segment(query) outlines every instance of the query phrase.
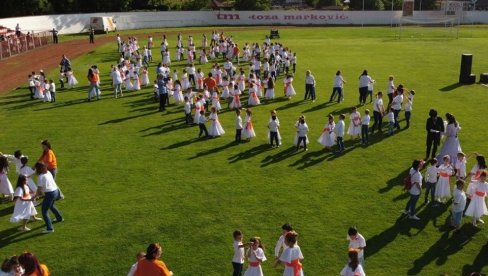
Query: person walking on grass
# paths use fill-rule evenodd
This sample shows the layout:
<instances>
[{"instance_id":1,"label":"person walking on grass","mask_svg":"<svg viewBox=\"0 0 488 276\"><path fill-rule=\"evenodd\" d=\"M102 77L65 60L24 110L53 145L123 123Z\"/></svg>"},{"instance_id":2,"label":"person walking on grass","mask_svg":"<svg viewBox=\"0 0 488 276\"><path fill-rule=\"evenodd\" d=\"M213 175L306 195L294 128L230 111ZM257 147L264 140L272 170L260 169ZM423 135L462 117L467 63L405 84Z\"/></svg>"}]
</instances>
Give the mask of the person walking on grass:
<instances>
[{"instance_id":1,"label":"person walking on grass","mask_svg":"<svg viewBox=\"0 0 488 276\"><path fill-rule=\"evenodd\" d=\"M315 79L310 70L307 70L306 72L305 83L305 93L304 100L306 100L310 98L314 103L315 101L315 86L316 84Z\"/></svg>"},{"instance_id":2,"label":"person walking on grass","mask_svg":"<svg viewBox=\"0 0 488 276\"><path fill-rule=\"evenodd\" d=\"M55 222L61 222L65 220L55 205L55 201L59 198L59 190L57 185L52 175L44 164L38 162L35 166L36 172L38 176L38 186L37 195L40 196L44 193L44 199L42 203L42 215L44 220L46 224L46 230L42 231L42 233L53 233L54 231L53 225L48 213L49 210L55 214L56 220Z\"/></svg>"},{"instance_id":3,"label":"person walking on grass","mask_svg":"<svg viewBox=\"0 0 488 276\"><path fill-rule=\"evenodd\" d=\"M421 220L416 215L416 204L420 196L422 187L422 176L420 170L422 166L422 162L419 160L414 160L410 169L409 174L411 178L411 185L409 191L410 198L403 212L404 214L408 215L409 218L413 220Z\"/></svg>"}]
</instances>

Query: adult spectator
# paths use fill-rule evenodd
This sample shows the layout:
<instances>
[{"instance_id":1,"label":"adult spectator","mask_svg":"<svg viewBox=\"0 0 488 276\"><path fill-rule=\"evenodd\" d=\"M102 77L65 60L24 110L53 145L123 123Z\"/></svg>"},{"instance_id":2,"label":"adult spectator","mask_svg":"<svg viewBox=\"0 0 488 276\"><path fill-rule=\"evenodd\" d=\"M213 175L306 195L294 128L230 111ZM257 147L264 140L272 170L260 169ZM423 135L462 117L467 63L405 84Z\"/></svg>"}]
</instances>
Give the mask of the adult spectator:
<instances>
[{"instance_id":1,"label":"adult spectator","mask_svg":"<svg viewBox=\"0 0 488 276\"><path fill-rule=\"evenodd\" d=\"M364 106L368 92L368 89L369 85L373 83L373 81L371 77L368 74L367 70L364 70L360 77L359 78L359 104Z\"/></svg>"},{"instance_id":2,"label":"adult spectator","mask_svg":"<svg viewBox=\"0 0 488 276\"><path fill-rule=\"evenodd\" d=\"M438 112L434 109L429 110L429 118L427 119L426 126L427 135L426 144L426 153L425 160L429 159L429 157L434 158L436 157L437 148L440 143L441 133L444 132L444 126L442 118L438 117ZM431 151L432 148L432 153Z\"/></svg>"},{"instance_id":3,"label":"adult spectator","mask_svg":"<svg viewBox=\"0 0 488 276\"><path fill-rule=\"evenodd\" d=\"M60 194L58 187L53 177L44 164L38 162L35 166L36 173L38 176L38 189L37 194L40 195L44 194L44 199L42 203L42 215L44 220L46 224L46 230L42 231L42 233L50 233L55 232L50 218L48 212L50 210L53 212L56 218L56 222L60 222L64 221L63 217L55 205L55 201L59 198Z\"/></svg>"},{"instance_id":4,"label":"adult spectator","mask_svg":"<svg viewBox=\"0 0 488 276\"><path fill-rule=\"evenodd\" d=\"M460 128L459 124L456 120L455 116L449 113L446 113L447 127L446 125L445 133L446 137L445 141L437 158L440 160L445 155L449 155L451 163L454 165L457 159L457 154L462 151L457 135Z\"/></svg>"},{"instance_id":5,"label":"adult spectator","mask_svg":"<svg viewBox=\"0 0 488 276\"><path fill-rule=\"evenodd\" d=\"M52 32L53 42L54 44L58 44L58 32L54 27L51 32Z\"/></svg>"},{"instance_id":6,"label":"adult spectator","mask_svg":"<svg viewBox=\"0 0 488 276\"><path fill-rule=\"evenodd\" d=\"M17 37L20 37L21 35L21 29L18 23L17 24L15 28L15 32Z\"/></svg>"},{"instance_id":7,"label":"adult spectator","mask_svg":"<svg viewBox=\"0 0 488 276\"><path fill-rule=\"evenodd\" d=\"M60 71L64 72L68 71L71 67L71 63L69 59L63 54L59 66L60 64ZM66 84L68 81L67 76L66 78Z\"/></svg>"},{"instance_id":8,"label":"adult spectator","mask_svg":"<svg viewBox=\"0 0 488 276\"><path fill-rule=\"evenodd\" d=\"M93 28L91 27L90 26L89 33L89 38L90 44L94 44L94 35L95 33Z\"/></svg>"},{"instance_id":9,"label":"adult spectator","mask_svg":"<svg viewBox=\"0 0 488 276\"><path fill-rule=\"evenodd\" d=\"M383 94L380 90L377 94L373 107L373 113L374 123L371 129L371 134L374 134L375 129L377 128L379 132L382 132L382 120L384 113L385 112L382 98Z\"/></svg>"},{"instance_id":10,"label":"adult spectator","mask_svg":"<svg viewBox=\"0 0 488 276\"><path fill-rule=\"evenodd\" d=\"M162 252L161 246L157 243L153 243L148 246L146 253L146 257L137 263L137 268L135 274L137 276L169 276L174 274L168 269L163 261L159 260L161 256Z\"/></svg>"},{"instance_id":11,"label":"adult spectator","mask_svg":"<svg viewBox=\"0 0 488 276\"><path fill-rule=\"evenodd\" d=\"M21 266L23 267L24 271L24 276L49 276L50 274L48 269L46 265L40 263L36 256L31 253L27 252L25 252L19 256L18 260Z\"/></svg>"},{"instance_id":12,"label":"adult spectator","mask_svg":"<svg viewBox=\"0 0 488 276\"><path fill-rule=\"evenodd\" d=\"M305 93L304 100L307 100L309 97L314 103L315 101L315 79L310 70L307 70L306 72L305 85Z\"/></svg>"},{"instance_id":13,"label":"adult spectator","mask_svg":"<svg viewBox=\"0 0 488 276\"><path fill-rule=\"evenodd\" d=\"M419 219L416 215L416 204L420 196L422 188L422 176L420 170L423 164L420 160L414 160L411 168L409 172L411 179L411 186L409 190L410 198L404 210L404 214L408 215L410 219L419 220Z\"/></svg>"},{"instance_id":14,"label":"adult spectator","mask_svg":"<svg viewBox=\"0 0 488 276\"><path fill-rule=\"evenodd\" d=\"M166 86L166 82L163 74L158 74L157 80L159 96L159 111L165 111L165 107L168 99L168 95Z\"/></svg>"},{"instance_id":15,"label":"adult spectator","mask_svg":"<svg viewBox=\"0 0 488 276\"><path fill-rule=\"evenodd\" d=\"M206 79L205 77L204 83L209 91L211 92L214 91L214 90L217 85L217 83L215 79L213 78L212 73L208 73L208 77Z\"/></svg>"}]
</instances>

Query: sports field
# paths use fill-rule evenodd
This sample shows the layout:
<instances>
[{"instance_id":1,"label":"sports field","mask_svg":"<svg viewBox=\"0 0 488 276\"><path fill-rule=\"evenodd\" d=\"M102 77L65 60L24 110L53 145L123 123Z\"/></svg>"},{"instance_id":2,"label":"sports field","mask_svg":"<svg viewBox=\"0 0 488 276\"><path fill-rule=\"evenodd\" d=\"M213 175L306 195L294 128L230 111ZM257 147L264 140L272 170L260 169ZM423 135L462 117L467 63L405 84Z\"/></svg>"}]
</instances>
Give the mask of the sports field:
<instances>
[{"instance_id":1,"label":"sports field","mask_svg":"<svg viewBox=\"0 0 488 276\"><path fill-rule=\"evenodd\" d=\"M33 231L22 233L9 220L13 207L12 203L0 203L0 258L32 250L54 275L125 275L135 260L134 253L145 250L149 243L160 242L163 248L162 258L175 275L231 275L232 231L242 229L245 241L252 236L260 236L265 244L268 261L263 264L264 275L281 275L282 269L272 268L273 250L284 222L290 222L299 234L299 244L304 255L303 268L306 275L338 275L347 260L347 228L355 224L367 240L365 271L370 275L466 275L473 271L488 272L488 233L486 224L475 229L466 217L462 235L453 235L449 223L451 205L435 208L418 204L420 221L412 221L401 215L409 196L403 190L402 181L413 159L425 157L425 121L431 108L454 114L462 127L459 137L464 152L488 154L485 109L488 103L488 87L478 85L458 86L461 53L473 53L473 73L488 72L488 26L461 27L459 39L439 38L435 29L395 40L395 31L387 27L288 28L280 30L281 37L278 41L297 53L298 62L294 85L298 95L289 100L282 98L282 74L277 83L277 99L253 108L253 122L257 137L239 145L234 143L234 113L225 110L218 116L227 134L215 139L197 139L198 127L185 127L183 107L172 104L166 112L160 113L152 98L152 86L137 92L124 93L124 98L113 99L109 78L110 65L118 61L115 39L72 61L74 72L80 83L76 89L58 91L56 104L31 101L26 87L0 95L0 151L6 153L21 149L34 162L41 152L40 141L49 138L57 155L59 170L57 180L67 199L57 203L67 221L55 225L56 233L43 235L44 224L40 222L29 224ZM376 81L375 91L385 91L389 74L395 76L395 83L416 91L411 128L406 129L402 110L401 131L389 137L383 134L370 135L370 146L361 147L358 140L346 140L346 151L339 155L326 151L317 143L328 114L349 114L350 108L358 102L358 77L365 68ZM93 63L100 68L102 80L102 101L86 102L86 72ZM296 119L303 113L309 126L310 150L296 152L293 143ZM272 150L267 143L267 123L271 109L276 109L281 123L282 147ZM340 68L346 81L344 103L328 104L333 78ZM243 29L229 34L240 44L262 42L268 30ZM311 70L317 81L317 102L303 101L305 72ZM163 30L138 31L139 45L144 45L148 34ZM200 47L201 29L192 28L195 44ZM174 62L170 68L181 72L187 62ZM173 59L176 35L169 35L168 39ZM155 76L155 63L151 63L150 72L151 81ZM25 74L40 70L26 65ZM358 109L362 114L373 105L368 104ZM156 47L152 52L157 62L160 57ZM13 163L9 178L15 184ZM56 69L47 74L57 81ZM476 160L470 159L467 166L469 171ZM205 73L209 72L210 64L201 67ZM62 53L52 52L57 61ZM160 36L155 36L155 43L160 44ZM84 37L79 43L89 43Z\"/></svg>"}]
</instances>

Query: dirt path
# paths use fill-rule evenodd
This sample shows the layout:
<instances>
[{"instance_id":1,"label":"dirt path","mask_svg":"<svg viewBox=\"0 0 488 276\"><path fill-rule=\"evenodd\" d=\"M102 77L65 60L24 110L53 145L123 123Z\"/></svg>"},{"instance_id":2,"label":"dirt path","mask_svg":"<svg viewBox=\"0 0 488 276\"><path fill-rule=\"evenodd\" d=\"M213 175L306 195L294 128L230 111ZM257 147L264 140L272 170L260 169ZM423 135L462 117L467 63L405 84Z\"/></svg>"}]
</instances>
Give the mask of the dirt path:
<instances>
[{"instance_id":1,"label":"dirt path","mask_svg":"<svg viewBox=\"0 0 488 276\"><path fill-rule=\"evenodd\" d=\"M30 51L14 57L0 61L0 89L0 94L4 94L19 87L23 87L27 85L27 76L32 70L37 72L41 69L47 72L59 67L59 63L61 59L62 54L65 54L71 61L82 55L87 53L104 44L111 41L115 43L115 35L110 36L95 37L95 43L89 45L88 36L84 39L76 40L50 45ZM184 34L201 34L202 32L209 33L215 30L219 30L217 26L195 30L187 31L176 30L163 33L171 37L179 33ZM260 27L238 28L225 28L225 33L239 32L251 30L268 30L272 27L266 26L258 26ZM151 35L155 38L155 42L158 42L162 36L163 32L153 32L155 33L137 34L138 37L146 37ZM289 28L292 26L281 26L280 29Z\"/></svg>"}]
</instances>

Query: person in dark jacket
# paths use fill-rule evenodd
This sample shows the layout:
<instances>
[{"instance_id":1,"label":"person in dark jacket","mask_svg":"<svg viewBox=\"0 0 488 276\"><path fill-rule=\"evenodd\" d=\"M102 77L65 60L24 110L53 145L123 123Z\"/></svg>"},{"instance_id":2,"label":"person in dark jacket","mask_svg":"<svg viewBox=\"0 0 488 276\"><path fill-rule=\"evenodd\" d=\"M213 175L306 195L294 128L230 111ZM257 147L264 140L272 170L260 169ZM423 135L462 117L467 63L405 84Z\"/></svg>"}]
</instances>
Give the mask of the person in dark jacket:
<instances>
[{"instance_id":1,"label":"person in dark jacket","mask_svg":"<svg viewBox=\"0 0 488 276\"><path fill-rule=\"evenodd\" d=\"M441 133L444 132L444 124L442 118L438 117L437 110L431 109L429 113L429 118L427 119L426 126L427 135L426 144L426 161L430 155L432 159L436 157L437 148L440 144Z\"/></svg>"}]
</instances>

